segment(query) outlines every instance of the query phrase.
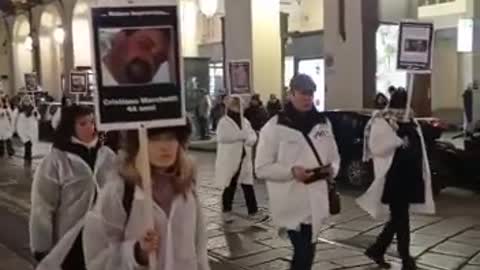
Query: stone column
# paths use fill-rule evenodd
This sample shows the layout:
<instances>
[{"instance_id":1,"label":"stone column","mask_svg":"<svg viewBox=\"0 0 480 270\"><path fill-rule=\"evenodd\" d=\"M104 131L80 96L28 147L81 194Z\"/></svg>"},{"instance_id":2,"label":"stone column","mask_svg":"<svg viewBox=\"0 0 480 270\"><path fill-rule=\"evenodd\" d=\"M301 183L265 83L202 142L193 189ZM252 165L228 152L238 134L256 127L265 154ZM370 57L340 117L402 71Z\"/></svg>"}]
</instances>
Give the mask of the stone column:
<instances>
[{"instance_id":1,"label":"stone column","mask_svg":"<svg viewBox=\"0 0 480 270\"><path fill-rule=\"evenodd\" d=\"M327 109L359 109L372 106L375 94L376 62L375 34L378 26L378 2L374 1L324 0L325 49L326 71L326 105ZM343 1L343 11L341 2Z\"/></svg>"},{"instance_id":2,"label":"stone column","mask_svg":"<svg viewBox=\"0 0 480 270\"><path fill-rule=\"evenodd\" d=\"M252 65L252 75L253 89L266 101L270 94L276 94L279 98L282 92L281 65L280 5L279 0L225 0L225 57L227 66L225 66L226 76L228 76L228 63L232 60L250 60ZM231 87L228 82L227 88Z\"/></svg>"}]
</instances>

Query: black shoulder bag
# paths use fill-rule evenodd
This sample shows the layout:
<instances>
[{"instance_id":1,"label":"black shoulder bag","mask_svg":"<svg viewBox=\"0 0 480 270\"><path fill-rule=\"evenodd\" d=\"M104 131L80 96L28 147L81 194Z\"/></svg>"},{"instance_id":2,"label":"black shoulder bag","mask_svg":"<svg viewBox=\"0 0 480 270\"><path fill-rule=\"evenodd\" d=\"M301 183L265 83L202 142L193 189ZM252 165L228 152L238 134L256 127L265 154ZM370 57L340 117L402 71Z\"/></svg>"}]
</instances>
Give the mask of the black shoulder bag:
<instances>
[{"instance_id":1,"label":"black shoulder bag","mask_svg":"<svg viewBox=\"0 0 480 270\"><path fill-rule=\"evenodd\" d=\"M336 215L340 213L341 211L341 200L340 195L337 191L336 186L334 179L327 179L328 193L329 207L329 211L331 215ZM314 146L312 141L308 134L303 133L304 137L311 149L315 156L320 167L324 166L316 149Z\"/></svg>"}]
</instances>

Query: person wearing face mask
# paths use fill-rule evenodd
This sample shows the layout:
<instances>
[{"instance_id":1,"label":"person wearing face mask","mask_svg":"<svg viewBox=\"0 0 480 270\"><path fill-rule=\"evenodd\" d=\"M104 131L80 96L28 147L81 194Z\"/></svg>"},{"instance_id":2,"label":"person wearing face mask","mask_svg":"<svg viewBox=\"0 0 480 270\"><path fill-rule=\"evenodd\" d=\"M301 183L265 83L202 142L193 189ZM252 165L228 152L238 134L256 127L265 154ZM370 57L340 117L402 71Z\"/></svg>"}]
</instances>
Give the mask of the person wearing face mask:
<instances>
[{"instance_id":1,"label":"person wearing face mask","mask_svg":"<svg viewBox=\"0 0 480 270\"><path fill-rule=\"evenodd\" d=\"M224 189L222 200L223 219L227 223L233 222L232 206L237 186L239 183L243 191L247 207L249 217L252 221L259 222L267 220L267 216L259 210L256 198L253 184L252 149L257 140L257 136L250 123L245 117L241 118L241 100L237 97L231 97L226 100L227 113L219 121L217 129L217 154L215 166L215 182Z\"/></svg>"},{"instance_id":2,"label":"person wearing face mask","mask_svg":"<svg viewBox=\"0 0 480 270\"><path fill-rule=\"evenodd\" d=\"M13 135L13 120L14 122L12 110L8 104L8 99L4 97L5 98L0 98L0 157L3 157L5 153L5 146L9 157L13 156L15 152L13 148L11 139Z\"/></svg>"},{"instance_id":3,"label":"person wearing face mask","mask_svg":"<svg viewBox=\"0 0 480 270\"><path fill-rule=\"evenodd\" d=\"M417 270L416 264L410 253L410 212L425 214L435 214L435 208L431 186L431 178L427 153L421 129L417 121L413 118L413 114L404 119L407 102L407 92L401 89L393 93L388 109L375 113L365 128L364 162L373 159L374 166L375 180L365 194L357 200L358 204L374 218L381 218L390 215L390 219L373 245L367 249L365 255L374 261L382 268L388 269L392 266L384 260L384 255L396 235L398 252L402 260L402 270Z\"/></svg>"},{"instance_id":4,"label":"person wearing face mask","mask_svg":"<svg viewBox=\"0 0 480 270\"><path fill-rule=\"evenodd\" d=\"M26 162L32 162L32 152L33 144L38 141L39 131L39 126L38 122L40 119L40 115L37 110L33 103L31 96L25 96L22 101L20 105L18 117L16 121L16 130L18 135L24 146L25 151L24 158Z\"/></svg>"},{"instance_id":5,"label":"person wearing face mask","mask_svg":"<svg viewBox=\"0 0 480 270\"><path fill-rule=\"evenodd\" d=\"M298 74L290 81L290 99L281 112L268 121L261 131L257 151L255 163L257 176L266 180L268 194L273 223L280 228L280 233L286 231L294 249L294 253L290 270L311 270L315 253L315 243L324 221L330 214L328 188L327 180L334 179L339 171L340 163L340 158L332 128L328 119L316 110L313 104L313 99L316 86L314 82L308 75Z\"/></svg>"},{"instance_id":6,"label":"person wearing face mask","mask_svg":"<svg viewBox=\"0 0 480 270\"><path fill-rule=\"evenodd\" d=\"M81 230L84 217L96 200L98 191L105 186L108 180L107 175L115 168L116 156L108 147L102 146L98 139L93 112L89 107L74 105L64 111L59 125L54 136L54 142L51 150L38 167L34 175L31 198L32 205L29 224L30 232L30 246L35 258L41 262L38 269L85 269L83 258Z\"/></svg>"},{"instance_id":7,"label":"person wearing face mask","mask_svg":"<svg viewBox=\"0 0 480 270\"><path fill-rule=\"evenodd\" d=\"M190 125L174 127L154 128L148 130L148 154L151 168L154 230L147 230L144 222L146 214L153 214L145 211L144 202L145 195L142 186L142 179L136 163L139 148L138 133L130 130L124 137L123 151L125 155L121 167L113 174L107 187L103 190L93 211L87 215L84 236L87 269L92 270L119 270L146 269L149 264L149 255L154 252L157 262L155 270L209 270L207 250L207 235L200 203L195 192L195 166L186 153L186 149L191 131Z\"/></svg>"}]
</instances>

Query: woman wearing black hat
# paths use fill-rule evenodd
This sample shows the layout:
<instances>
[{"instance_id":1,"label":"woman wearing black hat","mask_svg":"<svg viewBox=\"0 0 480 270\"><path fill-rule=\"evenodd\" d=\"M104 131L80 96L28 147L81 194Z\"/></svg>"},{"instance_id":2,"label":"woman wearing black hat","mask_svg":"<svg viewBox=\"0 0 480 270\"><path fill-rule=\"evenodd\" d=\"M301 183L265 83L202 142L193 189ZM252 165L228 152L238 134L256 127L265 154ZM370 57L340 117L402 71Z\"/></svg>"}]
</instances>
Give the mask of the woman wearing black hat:
<instances>
[{"instance_id":1,"label":"woman wearing black hat","mask_svg":"<svg viewBox=\"0 0 480 270\"><path fill-rule=\"evenodd\" d=\"M125 137L126 141L124 145L125 157L123 164L117 172L111 176L112 180L100 196L96 208L87 216L84 234L84 249L86 253L86 262L88 270L119 270L138 269L149 265L149 255L154 253L157 260L156 270L176 270L180 269L203 270L209 269L206 245L207 241L200 204L194 191L195 187L195 166L187 156L186 150L190 129L184 126L182 127L158 128L148 130L148 153L151 167L152 185L152 192L154 203L153 217L155 230L146 230L144 222L146 213L144 207L144 196L140 174L135 164L139 151L138 132L129 132Z\"/></svg>"},{"instance_id":2,"label":"woman wearing black hat","mask_svg":"<svg viewBox=\"0 0 480 270\"><path fill-rule=\"evenodd\" d=\"M409 213L413 212L427 214L434 214L435 208L431 188L431 178L428 159L426 152L423 136L419 125L410 114L406 120L404 117L407 104L407 93L402 90L397 90L393 94L388 108L375 114L366 127L365 136L364 161L374 160L375 180L365 194L357 200L359 205L375 218L380 218L390 213L390 219L374 244L366 251L366 255L383 268L390 268L390 264L385 261L384 256L394 237L397 237L398 251L402 260L404 270L416 270L416 264L410 253L410 236Z\"/></svg>"}]
</instances>

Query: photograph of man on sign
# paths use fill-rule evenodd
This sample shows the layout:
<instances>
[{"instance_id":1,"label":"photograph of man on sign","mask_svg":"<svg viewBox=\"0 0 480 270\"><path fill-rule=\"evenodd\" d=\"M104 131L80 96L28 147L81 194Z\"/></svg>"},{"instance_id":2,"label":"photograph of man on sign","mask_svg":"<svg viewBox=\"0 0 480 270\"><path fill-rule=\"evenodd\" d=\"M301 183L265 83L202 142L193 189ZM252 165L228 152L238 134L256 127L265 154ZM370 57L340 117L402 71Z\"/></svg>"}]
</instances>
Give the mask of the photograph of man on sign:
<instances>
[{"instance_id":1,"label":"photograph of man on sign","mask_svg":"<svg viewBox=\"0 0 480 270\"><path fill-rule=\"evenodd\" d=\"M72 73L71 76L71 87L70 91L73 93L82 93L87 92L87 76L86 74L78 73Z\"/></svg>"},{"instance_id":2,"label":"photograph of man on sign","mask_svg":"<svg viewBox=\"0 0 480 270\"><path fill-rule=\"evenodd\" d=\"M157 83L165 83L172 82L170 67L170 59L172 59L171 32L170 28L147 27L143 28L118 28L114 29L110 28L99 29L99 41L100 51L102 58L102 81L104 86L112 86L133 85Z\"/></svg>"}]
</instances>

